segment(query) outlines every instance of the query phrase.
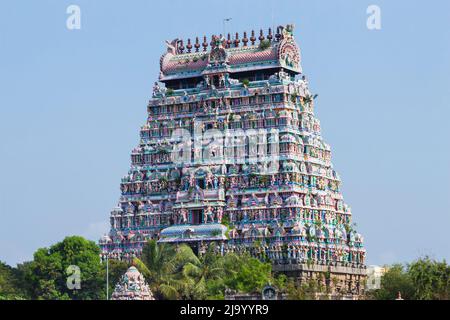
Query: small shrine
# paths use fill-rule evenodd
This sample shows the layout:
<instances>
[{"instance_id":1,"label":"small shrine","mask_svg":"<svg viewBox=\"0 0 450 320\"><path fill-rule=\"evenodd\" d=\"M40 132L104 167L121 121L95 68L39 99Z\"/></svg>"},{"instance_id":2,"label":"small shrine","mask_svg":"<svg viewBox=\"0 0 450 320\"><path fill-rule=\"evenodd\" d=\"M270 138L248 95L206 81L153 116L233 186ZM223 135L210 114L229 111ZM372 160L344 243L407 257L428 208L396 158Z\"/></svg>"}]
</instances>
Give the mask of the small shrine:
<instances>
[{"instance_id":1,"label":"small shrine","mask_svg":"<svg viewBox=\"0 0 450 320\"><path fill-rule=\"evenodd\" d=\"M151 291L142 274L138 271L136 267L132 266L127 271L121 278L119 282L116 284L111 300L155 300Z\"/></svg>"}]
</instances>

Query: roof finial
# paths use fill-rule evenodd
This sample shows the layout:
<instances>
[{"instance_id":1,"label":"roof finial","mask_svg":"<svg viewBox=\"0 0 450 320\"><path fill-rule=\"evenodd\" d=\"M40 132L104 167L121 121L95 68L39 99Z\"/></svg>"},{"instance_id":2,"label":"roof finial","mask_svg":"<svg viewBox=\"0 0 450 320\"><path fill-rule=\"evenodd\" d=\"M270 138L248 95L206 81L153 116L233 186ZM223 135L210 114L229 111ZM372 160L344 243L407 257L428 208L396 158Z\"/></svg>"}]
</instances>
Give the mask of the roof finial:
<instances>
[{"instance_id":1,"label":"roof finial","mask_svg":"<svg viewBox=\"0 0 450 320\"><path fill-rule=\"evenodd\" d=\"M280 41L281 37L281 26L278 26L277 29L277 33L275 35L276 41Z\"/></svg>"},{"instance_id":2,"label":"roof finial","mask_svg":"<svg viewBox=\"0 0 450 320\"><path fill-rule=\"evenodd\" d=\"M269 27L268 32L267 39L270 41L272 41L273 36L272 35L272 29L270 28Z\"/></svg>"},{"instance_id":3,"label":"roof finial","mask_svg":"<svg viewBox=\"0 0 450 320\"><path fill-rule=\"evenodd\" d=\"M204 39L202 45L203 47L203 51L206 52L207 50L208 44L206 36L204 36Z\"/></svg>"},{"instance_id":4,"label":"roof finial","mask_svg":"<svg viewBox=\"0 0 450 320\"><path fill-rule=\"evenodd\" d=\"M188 43L186 47L187 48L187 52L190 53L191 53L191 51L192 47L193 47L191 43L191 39L189 37L188 42Z\"/></svg>"},{"instance_id":5,"label":"roof finial","mask_svg":"<svg viewBox=\"0 0 450 320\"><path fill-rule=\"evenodd\" d=\"M195 49L195 52L198 52L200 47L199 40L198 36L197 38L196 36L196 41L194 45Z\"/></svg>"},{"instance_id":6,"label":"roof finial","mask_svg":"<svg viewBox=\"0 0 450 320\"><path fill-rule=\"evenodd\" d=\"M263 34L263 30L261 29L260 29L260 35L258 39L260 40L261 43L265 38Z\"/></svg>"},{"instance_id":7,"label":"roof finial","mask_svg":"<svg viewBox=\"0 0 450 320\"><path fill-rule=\"evenodd\" d=\"M237 47L239 46L240 41L238 32L236 32L236 37L234 41L234 46Z\"/></svg>"},{"instance_id":8,"label":"roof finial","mask_svg":"<svg viewBox=\"0 0 450 320\"><path fill-rule=\"evenodd\" d=\"M252 45L254 45L256 40L255 34L254 30L252 30L250 40Z\"/></svg>"},{"instance_id":9,"label":"roof finial","mask_svg":"<svg viewBox=\"0 0 450 320\"><path fill-rule=\"evenodd\" d=\"M248 40L247 36L247 32L244 31L244 38L242 40L244 48L245 46L246 48Z\"/></svg>"},{"instance_id":10,"label":"roof finial","mask_svg":"<svg viewBox=\"0 0 450 320\"><path fill-rule=\"evenodd\" d=\"M183 44L183 40L180 40L179 52L182 53L183 53L183 52L185 48Z\"/></svg>"}]
</instances>

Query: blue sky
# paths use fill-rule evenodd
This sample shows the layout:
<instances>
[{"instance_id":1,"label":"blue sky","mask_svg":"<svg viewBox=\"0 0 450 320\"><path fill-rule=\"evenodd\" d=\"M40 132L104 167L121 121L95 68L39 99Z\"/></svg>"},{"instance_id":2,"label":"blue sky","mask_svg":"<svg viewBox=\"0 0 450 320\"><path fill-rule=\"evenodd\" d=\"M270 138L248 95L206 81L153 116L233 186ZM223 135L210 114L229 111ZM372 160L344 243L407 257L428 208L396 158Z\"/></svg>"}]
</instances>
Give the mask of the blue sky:
<instances>
[{"instance_id":1,"label":"blue sky","mask_svg":"<svg viewBox=\"0 0 450 320\"><path fill-rule=\"evenodd\" d=\"M354 219L365 238L369 265L408 261L425 254L450 260L449 232L450 222L450 126L447 121L450 116L450 2L446 1L310 1L57 1L36 1L1 1L0 6L0 260L13 264L29 259L37 248L50 245L69 235L80 234L96 241L108 228L109 211L118 201L120 178L128 171L130 150L138 143L138 131L146 117L146 105L159 70L159 57L165 50L164 40L209 35L222 32L222 18L233 17L226 30L240 32L294 22L296 38L302 50L302 64L313 92L319 93L315 111L321 121L323 136L332 148L334 165L343 180L344 197L353 210ZM371 3L381 7L382 30L369 31L366 26L366 9ZM68 30L66 9L72 3L81 7L81 30Z\"/></svg>"}]
</instances>

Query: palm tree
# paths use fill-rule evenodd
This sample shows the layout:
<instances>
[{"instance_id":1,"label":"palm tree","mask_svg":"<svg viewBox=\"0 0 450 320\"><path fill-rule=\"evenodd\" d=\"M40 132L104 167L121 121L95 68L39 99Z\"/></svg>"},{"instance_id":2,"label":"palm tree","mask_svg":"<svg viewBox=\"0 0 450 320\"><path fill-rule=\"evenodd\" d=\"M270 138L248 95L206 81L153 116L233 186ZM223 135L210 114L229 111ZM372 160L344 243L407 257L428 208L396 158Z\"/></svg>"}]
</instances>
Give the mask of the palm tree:
<instances>
[{"instance_id":1,"label":"palm tree","mask_svg":"<svg viewBox=\"0 0 450 320\"><path fill-rule=\"evenodd\" d=\"M204 299L209 295L208 286L214 282L215 285L219 285L223 283L224 275L225 277L224 261L223 257L214 252L214 245L211 244L205 254L197 261L188 262L183 268L183 274L185 281L189 283L187 295L188 299Z\"/></svg>"},{"instance_id":2,"label":"palm tree","mask_svg":"<svg viewBox=\"0 0 450 320\"><path fill-rule=\"evenodd\" d=\"M134 262L136 266L145 276L153 292L160 299L178 299L182 298L190 283L183 274L183 269L185 265L190 264L196 265L200 264L198 257L194 254L191 248L186 245L181 245L159 244L154 240L150 240L144 247L142 253L141 258L135 258Z\"/></svg>"}]
</instances>

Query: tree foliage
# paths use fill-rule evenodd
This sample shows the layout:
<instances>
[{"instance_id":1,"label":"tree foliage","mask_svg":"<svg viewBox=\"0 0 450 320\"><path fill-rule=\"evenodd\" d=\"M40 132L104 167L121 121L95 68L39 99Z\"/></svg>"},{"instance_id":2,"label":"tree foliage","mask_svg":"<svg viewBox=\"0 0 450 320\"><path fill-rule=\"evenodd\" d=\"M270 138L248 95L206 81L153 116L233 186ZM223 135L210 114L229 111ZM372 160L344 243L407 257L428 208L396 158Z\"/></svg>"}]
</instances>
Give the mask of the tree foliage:
<instances>
[{"instance_id":1,"label":"tree foliage","mask_svg":"<svg viewBox=\"0 0 450 320\"><path fill-rule=\"evenodd\" d=\"M155 240L151 240L144 246L140 260L136 257L134 261L135 265L144 275L157 299L181 299L186 290L187 283L182 277L183 266L189 263L198 264L198 258L187 245L180 245L176 246L167 244L158 244Z\"/></svg>"},{"instance_id":2,"label":"tree foliage","mask_svg":"<svg viewBox=\"0 0 450 320\"><path fill-rule=\"evenodd\" d=\"M286 286L286 290L288 297L288 299L293 300L314 300L317 298L317 294L325 293L324 288L319 285L318 282L311 279L311 280L305 282L300 284L295 283L293 280L288 281Z\"/></svg>"},{"instance_id":3,"label":"tree foliage","mask_svg":"<svg viewBox=\"0 0 450 320\"><path fill-rule=\"evenodd\" d=\"M399 291L403 299L426 300L449 300L450 278L450 266L444 261L440 262L427 257L420 258L405 266L398 264L388 267L388 271L382 276L380 289L373 293L374 299L387 300L391 300L397 297Z\"/></svg>"},{"instance_id":4,"label":"tree foliage","mask_svg":"<svg viewBox=\"0 0 450 320\"><path fill-rule=\"evenodd\" d=\"M382 276L381 280L380 289L374 293L374 298L378 300L394 300L397 296L399 291L404 299L414 299L414 285L409 276L406 269L403 265L399 264L395 264L389 267L388 266L388 271Z\"/></svg>"},{"instance_id":5,"label":"tree foliage","mask_svg":"<svg viewBox=\"0 0 450 320\"><path fill-rule=\"evenodd\" d=\"M270 262L256 259L247 254L230 253L223 255L217 254L215 245L211 244L203 255L197 256L188 245L159 244L153 240L145 245L140 259L134 259L135 265L144 275L157 299L223 299L226 289L244 293L258 293L266 284L272 284L287 294L289 299L314 299L317 293L327 293L320 285L321 281L310 281L299 285L283 276L274 277ZM33 260L11 267L0 261L0 300L5 299L106 299L106 264L100 262L100 248L93 242L73 235L47 248L41 248L36 251ZM406 265L395 264L387 268L389 270L382 276L380 289L370 293L371 298L384 300L395 299L399 291L404 299L449 299L450 275L450 268L445 261L440 262L425 256ZM114 286L129 267L128 263L109 259L109 293L113 292ZM68 289L67 280L70 275L66 269L72 265L78 266L81 272L80 276L81 286L80 290Z\"/></svg>"},{"instance_id":6,"label":"tree foliage","mask_svg":"<svg viewBox=\"0 0 450 320\"><path fill-rule=\"evenodd\" d=\"M23 281L30 283L28 288L30 298L35 299L103 299L105 296L103 277L103 267L99 259L100 251L98 246L93 242L77 236L67 237L62 241L57 243L49 248L43 248L39 249L35 252L33 261L23 267ZM68 278L71 274L68 269L69 266L77 266L80 270L80 289L69 289L67 284Z\"/></svg>"},{"instance_id":7,"label":"tree foliage","mask_svg":"<svg viewBox=\"0 0 450 320\"><path fill-rule=\"evenodd\" d=\"M433 260L428 257L419 259L408 266L408 274L414 286L414 298L421 300L447 300L450 298L449 294L450 286L450 267L445 261L441 262Z\"/></svg>"},{"instance_id":8,"label":"tree foliage","mask_svg":"<svg viewBox=\"0 0 450 320\"><path fill-rule=\"evenodd\" d=\"M223 299L225 290L227 288L245 293L259 291L265 284L277 281L271 277L271 265L260 261L247 255L239 255L230 253L223 256L215 253L213 244L211 244L205 253L200 257L196 256L190 247L186 245L178 245L158 244L153 239L144 246L141 259L135 259L135 264L147 279L152 290L157 298L164 299Z\"/></svg>"},{"instance_id":9,"label":"tree foliage","mask_svg":"<svg viewBox=\"0 0 450 320\"><path fill-rule=\"evenodd\" d=\"M22 299L26 298L24 291L21 288L19 284L17 274L17 270L0 261L0 300L18 299Z\"/></svg>"}]
</instances>

